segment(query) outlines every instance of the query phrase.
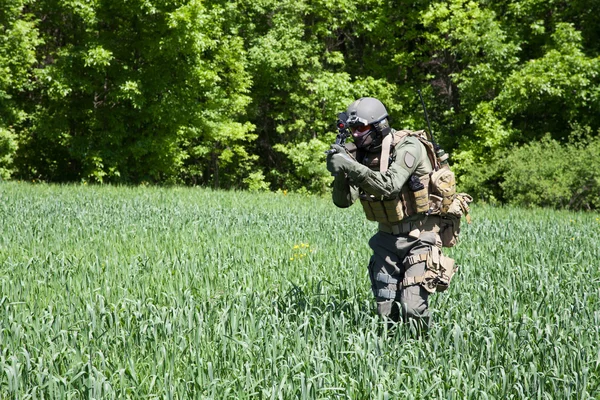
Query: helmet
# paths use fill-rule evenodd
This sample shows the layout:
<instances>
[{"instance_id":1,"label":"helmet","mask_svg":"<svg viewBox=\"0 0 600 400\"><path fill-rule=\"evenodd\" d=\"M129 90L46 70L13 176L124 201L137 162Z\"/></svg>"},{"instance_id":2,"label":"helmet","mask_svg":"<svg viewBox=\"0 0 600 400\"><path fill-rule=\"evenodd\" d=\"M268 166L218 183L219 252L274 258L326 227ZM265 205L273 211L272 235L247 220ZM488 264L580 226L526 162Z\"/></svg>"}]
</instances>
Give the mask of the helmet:
<instances>
[{"instance_id":1,"label":"helmet","mask_svg":"<svg viewBox=\"0 0 600 400\"><path fill-rule=\"evenodd\" d=\"M377 123L388 117L388 113L384 105L377 99L369 97L362 97L350 104L347 109L348 120L347 122L350 127L358 127Z\"/></svg>"},{"instance_id":2,"label":"helmet","mask_svg":"<svg viewBox=\"0 0 600 400\"><path fill-rule=\"evenodd\" d=\"M347 109L347 125L353 129L353 136L355 144L360 148L364 148L368 149L375 148L381 143L381 138L389 133L388 113L384 105L377 99L369 97L362 97L350 104ZM359 128L371 125L371 129L365 130Z\"/></svg>"}]
</instances>

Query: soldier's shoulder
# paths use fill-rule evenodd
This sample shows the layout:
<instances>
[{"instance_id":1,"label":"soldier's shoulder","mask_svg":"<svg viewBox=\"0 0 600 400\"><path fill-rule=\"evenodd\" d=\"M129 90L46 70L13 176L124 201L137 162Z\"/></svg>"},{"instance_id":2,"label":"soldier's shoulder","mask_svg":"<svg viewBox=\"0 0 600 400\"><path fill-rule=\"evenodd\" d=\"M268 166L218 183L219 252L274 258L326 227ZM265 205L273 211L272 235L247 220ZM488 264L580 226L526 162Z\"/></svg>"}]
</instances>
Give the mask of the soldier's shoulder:
<instances>
[{"instance_id":1,"label":"soldier's shoulder","mask_svg":"<svg viewBox=\"0 0 600 400\"><path fill-rule=\"evenodd\" d=\"M394 147L398 148L400 147L413 145L419 147L422 143L423 139L420 134L420 131L402 130L393 132L394 138L393 143Z\"/></svg>"}]
</instances>

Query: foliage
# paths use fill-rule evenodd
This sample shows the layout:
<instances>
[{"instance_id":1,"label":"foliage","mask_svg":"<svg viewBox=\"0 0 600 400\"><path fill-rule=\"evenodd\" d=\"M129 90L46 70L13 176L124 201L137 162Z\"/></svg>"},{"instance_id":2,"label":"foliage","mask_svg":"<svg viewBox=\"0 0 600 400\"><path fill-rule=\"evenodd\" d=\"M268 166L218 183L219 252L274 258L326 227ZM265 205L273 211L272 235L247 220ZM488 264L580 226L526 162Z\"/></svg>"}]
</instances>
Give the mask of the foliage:
<instances>
[{"instance_id":1,"label":"foliage","mask_svg":"<svg viewBox=\"0 0 600 400\"><path fill-rule=\"evenodd\" d=\"M598 209L600 205L600 137L588 138L564 145L546 135L541 141L529 143L508 153L504 159L500 161L503 179L501 186L506 196L507 202L519 205L538 205L576 209Z\"/></svg>"},{"instance_id":2,"label":"foliage","mask_svg":"<svg viewBox=\"0 0 600 400\"><path fill-rule=\"evenodd\" d=\"M38 48L39 59L44 61L36 70L36 78L39 83L38 98L31 125L21 127L19 160L20 175L31 175L54 181L86 180L101 182L168 182L181 178L196 183L219 183L219 179L229 181L235 176L244 177L253 158L243 147L252 138L253 125L239 119L249 101L247 95L250 79L244 69L244 55L240 40L222 29L224 19L222 10L208 7L198 0L182 2L173 0L123 2L108 0L62 2L48 0L33 3L28 10L37 17L38 32L45 45ZM219 168L228 170L228 180L218 176Z\"/></svg>"},{"instance_id":3,"label":"foliage","mask_svg":"<svg viewBox=\"0 0 600 400\"><path fill-rule=\"evenodd\" d=\"M577 123L581 125L590 126L595 124L595 110L600 109L600 58L586 58L581 45L581 34L574 29L572 25L562 23L557 25L556 30L551 36L552 40L542 57L531 60L508 76L504 83L503 89L494 100L498 114L510 118L512 131L519 134L529 131L525 139L520 135L511 141L518 143L536 139L548 131L556 140L565 139L569 134L571 124Z\"/></svg>"},{"instance_id":4,"label":"foliage","mask_svg":"<svg viewBox=\"0 0 600 400\"><path fill-rule=\"evenodd\" d=\"M35 22L30 14L22 13L23 8L31 1L23 0L5 0L0 11L0 178L9 178L14 171L13 158L18 146L18 141L16 137L15 127L28 118L27 106L23 101L23 93L31 89L34 84L31 78L32 69L36 61L35 48L40 42L35 28Z\"/></svg>"},{"instance_id":5,"label":"foliage","mask_svg":"<svg viewBox=\"0 0 600 400\"><path fill-rule=\"evenodd\" d=\"M12 161L12 157L15 152L17 148L15 136L12 132L7 129L0 127L0 180L9 178L11 174L10 166Z\"/></svg>"},{"instance_id":6,"label":"foliage","mask_svg":"<svg viewBox=\"0 0 600 400\"><path fill-rule=\"evenodd\" d=\"M60 181L182 183L227 188L246 188L260 181L273 190L325 193L331 177L325 172L323 151L334 139L336 114L359 96L379 97L389 110L395 129L420 129L426 127L416 89L422 89L437 142L451 155L461 183L489 201L505 199L497 158L511 148L540 140L546 135L565 145L574 125L595 133L600 130L600 10L591 0L558 1L524 0L440 0L434 1L332 0L137 0L125 2L114 0L7 0L0 13L0 128L4 129L0 167L4 176Z\"/></svg>"},{"instance_id":7,"label":"foliage","mask_svg":"<svg viewBox=\"0 0 600 400\"><path fill-rule=\"evenodd\" d=\"M249 191L252 192L258 192L269 191L269 185L264 179L265 177L262 171L258 171L250 173L248 177L244 179L244 184L246 184Z\"/></svg>"},{"instance_id":8,"label":"foliage","mask_svg":"<svg viewBox=\"0 0 600 400\"><path fill-rule=\"evenodd\" d=\"M415 340L402 327L394 334L385 330L373 309L373 300L366 268L370 253L367 242L375 227L364 218L359 204L344 210L336 209L327 198L280 193L254 193L193 188L119 187L108 185L54 185L7 182L0 184L0 212L4 224L0 244L0 392L5 398L190 399L323 398L366 399L599 398L600 372L597 367L600 332L600 292L595 288L582 291L582 283L599 281L600 214L476 205L472 208L473 224L463 226L461 242L446 253L461 265L448 291L429 298L435 321L427 339Z\"/></svg>"}]
</instances>

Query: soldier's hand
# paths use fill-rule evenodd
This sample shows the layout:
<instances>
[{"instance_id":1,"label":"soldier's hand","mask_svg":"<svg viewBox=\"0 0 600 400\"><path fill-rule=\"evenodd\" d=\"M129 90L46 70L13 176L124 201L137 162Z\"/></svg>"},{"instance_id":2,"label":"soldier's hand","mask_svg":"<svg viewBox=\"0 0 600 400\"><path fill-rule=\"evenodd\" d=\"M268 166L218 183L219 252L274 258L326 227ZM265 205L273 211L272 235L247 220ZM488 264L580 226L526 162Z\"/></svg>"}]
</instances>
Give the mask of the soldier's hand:
<instances>
[{"instance_id":1,"label":"soldier's hand","mask_svg":"<svg viewBox=\"0 0 600 400\"><path fill-rule=\"evenodd\" d=\"M331 153L336 154L334 153L347 154L347 151L345 147L337 144L333 144L330 146L331 152Z\"/></svg>"},{"instance_id":2,"label":"soldier's hand","mask_svg":"<svg viewBox=\"0 0 600 400\"><path fill-rule=\"evenodd\" d=\"M329 147L331 148L324 153L327 154L327 160L329 160L332 155L338 153L344 152L348 153L344 146L336 144L333 144Z\"/></svg>"},{"instance_id":3,"label":"soldier's hand","mask_svg":"<svg viewBox=\"0 0 600 400\"><path fill-rule=\"evenodd\" d=\"M330 160L334 154L345 152L345 151L344 147L336 144L332 144L329 149L326 153L326 161L329 169Z\"/></svg>"},{"instance_id":4,"label":"soldier's hand","mask_svg":"<svg viewBox=\"0 0 600 400\"><path fill-rule=\"evenodd\" d=\"M332 154L327 157L327 169L334 177L341 173L346 173L351 170L356 161L351 158L342 147L342 151L337 153Z\"/></svg>"}]
</instances>

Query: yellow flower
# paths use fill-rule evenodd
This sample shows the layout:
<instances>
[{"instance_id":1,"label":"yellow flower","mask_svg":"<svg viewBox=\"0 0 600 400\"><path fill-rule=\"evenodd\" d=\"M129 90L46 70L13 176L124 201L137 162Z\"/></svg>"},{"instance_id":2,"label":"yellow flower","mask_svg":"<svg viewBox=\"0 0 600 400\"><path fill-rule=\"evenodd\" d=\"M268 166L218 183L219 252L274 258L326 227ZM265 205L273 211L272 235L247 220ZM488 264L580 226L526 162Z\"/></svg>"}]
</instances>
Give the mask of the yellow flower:
<instances>
[{"instance_id":1,"label":"yellow flower","mask_svg":"<svg viewBox=\"0 0 600 400\"><path fill-rule=\"evenodd\" d=\"M298 249L301 247L299 245L295 245L294 244L293 249Z\"/></svg>"}]
</instances>

